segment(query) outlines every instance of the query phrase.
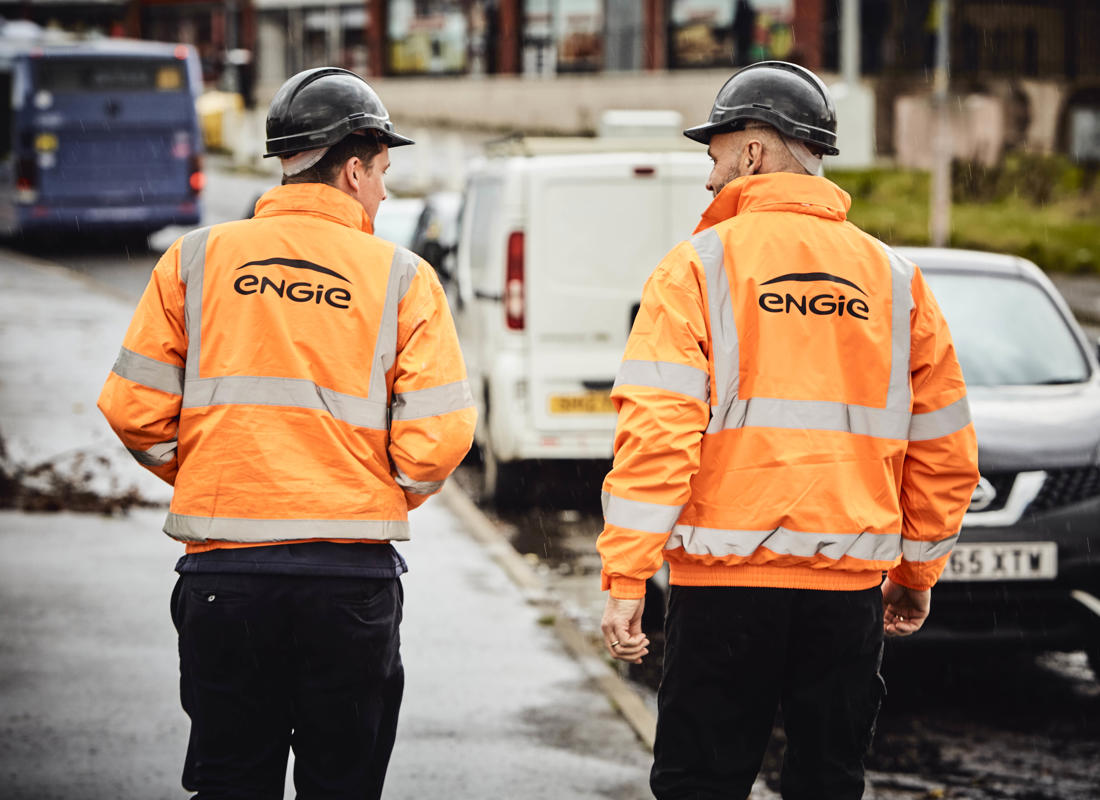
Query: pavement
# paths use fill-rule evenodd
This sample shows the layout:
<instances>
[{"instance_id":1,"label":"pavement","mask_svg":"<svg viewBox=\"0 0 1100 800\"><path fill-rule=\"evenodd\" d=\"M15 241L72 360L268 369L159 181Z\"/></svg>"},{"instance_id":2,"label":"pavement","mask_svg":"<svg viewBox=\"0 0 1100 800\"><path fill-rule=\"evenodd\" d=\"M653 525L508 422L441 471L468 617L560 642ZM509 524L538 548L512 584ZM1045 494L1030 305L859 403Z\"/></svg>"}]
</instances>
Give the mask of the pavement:
<instances>
[{"instance_id":1,"label":"pavement","mask_svg":"<svg viewBox=\"0 0 1100 800\"><path fill-rule=\"evenodd\" d=\"M556 608L539 579L464 496L452 488L411 514L413 541L399 546L412 568L405 578L406 602L402 637L408 685L388 780L385 798L611 798L625 800L648 797L647 709ZM164 508L140 508L121 515L0 511L0 754L0 795L9 800L63 798L171 800L188 796L178 782L189 724L178 703L178 661L168 609L174 563L183 548L160 532ZM110 494L134 488L149 499L167 500L168 487L130 461L94 406L98 392L116 357L134 302L68 269L0 248L0 427L7 466L52 463L49 480L64 479Z\"/></svg>"}]
</instances>

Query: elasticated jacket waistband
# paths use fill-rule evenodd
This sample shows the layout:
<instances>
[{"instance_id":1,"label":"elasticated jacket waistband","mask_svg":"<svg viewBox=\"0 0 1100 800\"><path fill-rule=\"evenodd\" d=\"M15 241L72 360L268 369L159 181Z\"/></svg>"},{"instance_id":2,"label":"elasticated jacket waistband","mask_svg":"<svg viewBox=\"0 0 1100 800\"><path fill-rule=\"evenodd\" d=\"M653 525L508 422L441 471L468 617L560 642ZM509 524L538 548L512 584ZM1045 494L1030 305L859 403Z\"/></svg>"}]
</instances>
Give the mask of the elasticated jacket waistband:
<instances>
[{"instance_id":1,"label":"elasticated jacket waistband","mask_svg":"<svg viewBox=\"0 0 1100 800\"><path fill-rule=\"evenodd\" d=\"M722 565L702 565L673 561L669 563L671 584L681 586L706 586L759 587L848 591L864 590L879 585L884 577L881 571L851 571L795 566L785 567L749 565L726 566Z\"/></svg>"}]
</instances>

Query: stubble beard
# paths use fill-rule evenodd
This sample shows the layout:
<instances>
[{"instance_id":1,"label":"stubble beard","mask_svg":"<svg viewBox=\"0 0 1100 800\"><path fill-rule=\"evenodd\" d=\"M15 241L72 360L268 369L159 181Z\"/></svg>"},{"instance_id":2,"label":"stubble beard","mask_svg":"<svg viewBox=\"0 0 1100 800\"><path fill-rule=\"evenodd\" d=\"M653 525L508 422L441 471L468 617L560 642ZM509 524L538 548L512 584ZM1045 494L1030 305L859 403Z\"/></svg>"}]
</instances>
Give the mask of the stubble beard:
<instances>
[{"instance_id":1,"label":"stubble beard","mask_svg":"<svg viewBox=\"0 0 1100 800\"><path fill-rule=\"evenodd\" d=\"M737 178L741 177L737 165L731 168L719 185L713 190L713 196L717 197L724 187Z\"/></svg>"}]
</instances>

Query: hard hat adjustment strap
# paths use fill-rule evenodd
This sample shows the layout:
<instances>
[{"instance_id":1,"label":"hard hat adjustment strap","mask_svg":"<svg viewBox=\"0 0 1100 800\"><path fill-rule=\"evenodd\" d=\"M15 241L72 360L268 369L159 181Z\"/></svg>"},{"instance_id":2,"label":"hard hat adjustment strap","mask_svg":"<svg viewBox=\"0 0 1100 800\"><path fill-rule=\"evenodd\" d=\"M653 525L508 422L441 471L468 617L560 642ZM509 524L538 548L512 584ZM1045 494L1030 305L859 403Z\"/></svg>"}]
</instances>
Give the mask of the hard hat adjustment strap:
<instances>
[{"instance_id":1,"label":"hard hat adjustment strap","mask_svg":"<svg viewBox=\"0 0 1100 800\"><path fill-rule=\"evenodd\" d=\"M308 169L313 166L321 160L330 148L326 147L303 151L289 156L281 156L280 159L284 176L290 177L298 174Z\"/></svg>"}]
</instances>

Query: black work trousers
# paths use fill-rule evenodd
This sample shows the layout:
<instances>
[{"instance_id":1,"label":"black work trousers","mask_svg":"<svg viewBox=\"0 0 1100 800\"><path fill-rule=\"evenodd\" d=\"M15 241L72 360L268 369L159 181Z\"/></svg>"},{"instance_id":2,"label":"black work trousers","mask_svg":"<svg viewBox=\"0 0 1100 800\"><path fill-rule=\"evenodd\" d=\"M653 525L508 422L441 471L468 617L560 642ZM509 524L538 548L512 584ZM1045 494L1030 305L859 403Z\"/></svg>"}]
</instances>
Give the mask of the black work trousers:
<instances>
[{"instance_id":1,"label":"black work trousers","mask_svg":"<svg viewBox=\"0 0 1100 800\"><path fill-rule=\"evenodd\" d=\"M403 597L400 579L223 574L184 574L179 577L172 599L172 614L179 636L182 705L192 722L183 776L183 787L198 793L195 800L282 800L289 749L295 753L294 781L300 800L379 799L395 735L404 679L398 643Z\"/></svg>"},{"instance_id":2,"label":"black work trousers","mask_svg":"<svg viewBox=\"0 0 1100 800\"><path fill-rule=\"evenodd\" d=\"M674 587L670 590L663 675L658 698L658 721L650 785L657 800L733 800L747 797L760 768L779 707L787 739L781 775L781 793L786 800L844 800L862 797L864 785L863 759L870 746L878 711L885 689L880 673L883 638L882 600L879 587L861 591L821 591L760 588Z\"/></svg>"}]
</instances>

